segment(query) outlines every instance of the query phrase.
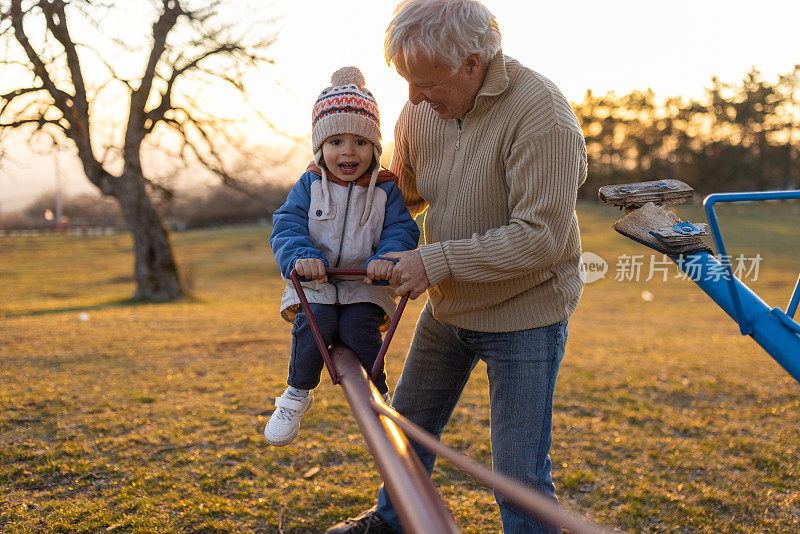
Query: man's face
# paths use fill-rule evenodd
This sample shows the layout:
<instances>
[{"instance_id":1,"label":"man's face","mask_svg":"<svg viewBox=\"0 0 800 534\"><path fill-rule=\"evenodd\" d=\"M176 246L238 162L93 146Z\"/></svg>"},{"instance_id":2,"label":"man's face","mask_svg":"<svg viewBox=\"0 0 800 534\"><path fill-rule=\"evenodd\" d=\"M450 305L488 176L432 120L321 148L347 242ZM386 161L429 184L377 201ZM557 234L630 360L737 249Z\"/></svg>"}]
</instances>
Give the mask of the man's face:
<instances>
[{"instance_id":1,"label":"man's face","mask_svg":"<svg viewBox=\"0 0 800 534\"><path fill-rule=\"evenodd\" d=\"M401 51L396 57L395 66L398 74L409 83L409 99L414 106L427 101L438 118L447 120L464 116L472 107L483 78L483 70L479 68L480 60L474 54L468 57L456 73L452 74L450 67L432 61L423 55L406 57Z\"/></svg>"}]
</instances>

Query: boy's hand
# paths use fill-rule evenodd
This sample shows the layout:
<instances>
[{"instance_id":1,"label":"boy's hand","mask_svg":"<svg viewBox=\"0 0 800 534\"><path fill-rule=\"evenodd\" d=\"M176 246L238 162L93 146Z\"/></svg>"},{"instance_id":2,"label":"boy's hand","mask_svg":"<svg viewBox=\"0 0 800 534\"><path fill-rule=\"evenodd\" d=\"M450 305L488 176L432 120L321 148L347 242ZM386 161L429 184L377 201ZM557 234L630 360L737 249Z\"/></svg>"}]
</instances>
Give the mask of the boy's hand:
<instances>
[{"instance_id":1,"label":"boy's hand","mask_svg":"<svg viewBox=\"0 0 800 534\"><path fill-rule=\"evenodd\" d=\"M372 284L372 280L390 280L394 266L394 262L387 260L376 259L371 261L367 266L367 277L363 280L367 284Z\"/></svg>"},{"instance_id":2,"label":"boy's hand","mask_svg":"<svg viewBox=\"0 0 800 534\"><path fill-rule=\"evenodd\" d=\"M322 260L315 258L302 258L295 261L294 268L299 275L308 279L315 279L318 283L322 284L327 282L328 278L325 272L325 265Z\"/></svg>"}]
</instances>

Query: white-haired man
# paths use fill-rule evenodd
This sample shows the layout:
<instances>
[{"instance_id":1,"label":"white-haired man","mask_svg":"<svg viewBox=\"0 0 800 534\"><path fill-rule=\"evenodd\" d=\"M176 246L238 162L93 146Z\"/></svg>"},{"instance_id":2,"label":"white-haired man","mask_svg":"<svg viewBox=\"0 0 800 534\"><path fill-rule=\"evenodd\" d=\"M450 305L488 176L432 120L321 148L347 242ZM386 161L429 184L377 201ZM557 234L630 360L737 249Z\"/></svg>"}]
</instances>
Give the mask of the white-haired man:
<instances>
[{"instance_id":1,"label":"white-haired man","mask_svg":"<svg viewBox=\"0 0 800 534\"><path fill-rule=\"evenodd\" d=\"M477 0L407 0L400 3L386 33L386 59L409 84L409 98L397 122L392 170L399 176L404 199L413 216L427 209L424 224L425 244L413 251L384 254L396 260L391 282L399 295L410 291L414 298L428 291L428 302L422 313L392 402L395 410L439 437L476 363L485 361L489 382L493 468L540 489L556 501L549 458L553 393L566 342L569 317L576 308L582 289L579 230L575 210L577 191L586 174L585 142L567 99L551 81L501 53L499 29L493 15ZM329 529L329 534L399 532L403 529L384 488L380 488L377 508ZM540 524L508 504L504 496L496 494L505 533L558 532L557 526ZM415 445L424 466L431 472L436 456Z\"/></svg>"}]
</instances>

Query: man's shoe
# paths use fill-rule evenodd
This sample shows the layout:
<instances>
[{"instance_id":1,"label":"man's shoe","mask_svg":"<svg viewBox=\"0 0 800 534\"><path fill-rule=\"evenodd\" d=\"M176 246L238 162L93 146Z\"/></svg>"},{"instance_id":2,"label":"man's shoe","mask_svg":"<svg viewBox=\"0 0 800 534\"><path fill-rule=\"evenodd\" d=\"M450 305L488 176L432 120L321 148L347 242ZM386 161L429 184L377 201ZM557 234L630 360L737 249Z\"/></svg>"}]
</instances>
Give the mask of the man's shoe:
<instances>
[{"instance_id":1,"label":"man's shoe","mask_svg":"<svg viewBox=\"0 0 800 534\"><path fill-rule=\"evenodd\" d=\"M296 397L289 394L288 390L275 400L276 409L271 416L265 428L264 432L266 441L271 445L276 446L284 446L290 444L295 438L299 432L300 422L303 415L310 407L313 401L313 391L309 392L308 396L304 397Z\"/></svg>"},{"instance_id":2,"label":"man's shoe","mask_svg":"<svg viewBox=\"0 0 800 534\"><path fill-rule=\"evenodd\" d=\"M377 512L374 508L373 508L354 518L349 519L332 527L326 531L326 534L400 534L400 532L389 526Z\"/></svg>"}]
</instances>

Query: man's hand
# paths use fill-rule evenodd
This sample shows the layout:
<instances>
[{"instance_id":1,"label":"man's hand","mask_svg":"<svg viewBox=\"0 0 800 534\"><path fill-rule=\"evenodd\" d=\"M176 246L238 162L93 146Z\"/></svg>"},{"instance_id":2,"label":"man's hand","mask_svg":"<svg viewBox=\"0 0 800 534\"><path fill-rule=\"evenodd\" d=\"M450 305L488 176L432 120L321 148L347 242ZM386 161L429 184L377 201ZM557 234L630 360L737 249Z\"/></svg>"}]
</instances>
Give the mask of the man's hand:
<instances>
[{"instance_id":1,"label":"man's hand","mask_svg":"<svg viewBox=\"0 0 800 534\"><path fill-rule=\"evenodd\" d=\"M416 299L430 287L430 282L427 276L419 249L400 252L395 252L382 254L383 257L399 260L394 266L391 274L390 283L395 289L395 295L401 296L409 292L411 293L411 299Z\"/></svg>"},{"instance_id":2,"label":"man's hand","mask_svg":"<svg viewBox=\"0 0 800 534\"><path fill-rule=\"evenodd\" d=\"M294 268L299 275L308 279L316 279L318 283L322 284L327 282L328 278L325 272L325 265L322 260L315 258L302 258L295 261Z\"/></svg>"},{"instance_id":3,"label":"man's hand","mask_svg":"<svg viewBox=\"0 0 800 534\"><path fill-rule=\"evenodd\" d=\"M364 283L371 284L373 280L390 280L394 266L394 262L388 260L378 259L373 259L367 266L367 275L364 279Z\"/></svg>"}]
</instances>

